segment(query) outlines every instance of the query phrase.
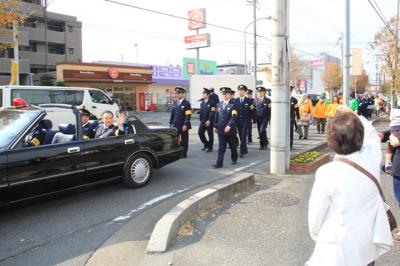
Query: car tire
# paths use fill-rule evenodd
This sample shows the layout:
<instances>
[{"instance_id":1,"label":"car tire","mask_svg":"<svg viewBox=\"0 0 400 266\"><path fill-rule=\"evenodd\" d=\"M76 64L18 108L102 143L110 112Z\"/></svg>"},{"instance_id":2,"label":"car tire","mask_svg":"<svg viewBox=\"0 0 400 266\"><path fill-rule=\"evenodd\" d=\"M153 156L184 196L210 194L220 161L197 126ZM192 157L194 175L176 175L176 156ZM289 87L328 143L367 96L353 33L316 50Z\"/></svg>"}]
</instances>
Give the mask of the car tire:
<instances>
[{"instance_id":1,"label":"car tire","mask_svg":"<svg viewBox=\"0 0 400 266\"><path fill-rule=\"evenodd\" d=\"M150 180L152 176L153 170L153 164L151 159L148 154L143 153L139 153L132 156L128 161L123 171L123 181L125 185L131 188L135 188L145 186Z\"/></svg>"}]
</instances>

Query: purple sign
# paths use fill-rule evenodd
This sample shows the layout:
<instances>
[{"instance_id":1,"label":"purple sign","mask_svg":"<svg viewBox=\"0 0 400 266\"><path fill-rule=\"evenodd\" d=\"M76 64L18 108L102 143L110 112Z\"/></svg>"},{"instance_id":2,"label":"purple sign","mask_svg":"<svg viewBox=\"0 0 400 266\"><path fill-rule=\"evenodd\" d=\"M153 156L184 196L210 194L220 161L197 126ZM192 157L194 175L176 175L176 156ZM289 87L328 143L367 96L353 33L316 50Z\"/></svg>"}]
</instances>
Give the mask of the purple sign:
<instances>
[{"instance_id":1,"label":"purple sign","mask_svg":"<svg viewBox=\"0 0 400 266\"><path fill-rule=\"evenodd\" d=\"M153 80L156 79L161 79L178 80L182 80L183 78L183 68L179 66L164 66L154 65L152 66L153 70Z\"/></svg>"}]
</instances>

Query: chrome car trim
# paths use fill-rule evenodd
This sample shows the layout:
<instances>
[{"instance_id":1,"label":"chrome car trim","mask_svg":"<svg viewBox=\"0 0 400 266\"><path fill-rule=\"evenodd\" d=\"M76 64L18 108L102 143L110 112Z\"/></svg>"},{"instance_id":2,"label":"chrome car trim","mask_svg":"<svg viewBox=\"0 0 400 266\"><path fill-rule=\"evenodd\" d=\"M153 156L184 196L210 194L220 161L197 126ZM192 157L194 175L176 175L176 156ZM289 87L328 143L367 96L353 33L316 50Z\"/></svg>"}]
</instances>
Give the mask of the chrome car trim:
<instances>
[{"instance_id":1,"label":"chrome car trim","mask_svg":"<svg viewBox=\"0 0 400 266\"><path fill-rule=\"evenodd\" d=\"M85 169L88 171L95 170L103 168L112 167L110 166L115 166L120 165L125 163L123 162L117 162L119 163L115 163L104 165L98 166Z\"/></svg>"},{"instance_id":2,"label":"chrome car trim","mask_svg":"<svg viewBox=\"0 0 400 266\"><path fill-rule=\"evenodd\" d=\"M64 173L53 175L48 176L39 178L32 179L15 182L10 182L10 186L20 185L23 184L35 182L43 180L56 178L68 175L74 174L81 173L85 172L85 170L80 170L76 171L72 171Z\"/></svg>"}]
</instances>

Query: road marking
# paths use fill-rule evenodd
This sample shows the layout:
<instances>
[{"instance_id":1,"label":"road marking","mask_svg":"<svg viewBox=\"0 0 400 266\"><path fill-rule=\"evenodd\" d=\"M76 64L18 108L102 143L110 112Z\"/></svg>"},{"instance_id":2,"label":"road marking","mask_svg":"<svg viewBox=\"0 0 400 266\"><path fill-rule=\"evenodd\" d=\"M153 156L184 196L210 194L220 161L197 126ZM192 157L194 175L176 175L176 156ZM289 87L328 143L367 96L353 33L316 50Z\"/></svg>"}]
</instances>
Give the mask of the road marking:
<instances>
[{"instance_id":1,"label":"road marking","mask_svg":"<svg viewBox=\"0 0 400 266\"><path fill-rule=\"evenodd\" d=\"M178 190L174 192L168 193L157 197L146 202L141 205L136 209L131 210L127 213L123 215L117 217L112 220L114 222L120 222L128 219L132 217L132 215L139 211L151 206L159 202L172 197L189 190L189 188L185 188L185 189Z\"/></svg>"},{"instance_id":2,"label":"road marking","mask_svg":"<svg viewBox=\"0 0 400 266\"><path fill-rule=\"evenodd\" d=\"M234 171L241 171L246 169L259 163L263 161L262 160L258 160L260 161L253 162L245 166L239 168L235 168Z\"/></svg>"}]
</instances>

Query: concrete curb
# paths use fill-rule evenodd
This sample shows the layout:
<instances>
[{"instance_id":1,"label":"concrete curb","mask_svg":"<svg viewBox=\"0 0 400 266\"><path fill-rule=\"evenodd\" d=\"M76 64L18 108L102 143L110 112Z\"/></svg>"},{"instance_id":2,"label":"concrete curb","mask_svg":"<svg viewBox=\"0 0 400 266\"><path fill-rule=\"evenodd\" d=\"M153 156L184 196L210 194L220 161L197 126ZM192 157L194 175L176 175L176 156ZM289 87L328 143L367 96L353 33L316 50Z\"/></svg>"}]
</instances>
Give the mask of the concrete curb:
<instances>
[{"instance_id":1,"label":"concrete curb","mask_svg":"<svg viewBox=\"0 0 400 266\"><path fill-rule=\"evenodd\" d=\"M147 246L146 253L161 253L166 252L171 242L176 238L180 226L190 219L195 214L199 211L206 208L213 203L223 200L231 198L234 194L246 191L255 184L255 176L253 174L243 172L236 175L198 193L181 202L162 217L155 226Z\"/></svg>"}]
</instances>

